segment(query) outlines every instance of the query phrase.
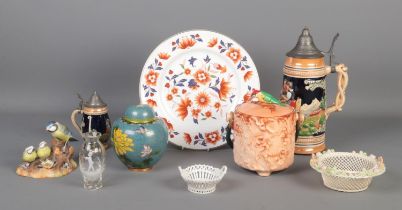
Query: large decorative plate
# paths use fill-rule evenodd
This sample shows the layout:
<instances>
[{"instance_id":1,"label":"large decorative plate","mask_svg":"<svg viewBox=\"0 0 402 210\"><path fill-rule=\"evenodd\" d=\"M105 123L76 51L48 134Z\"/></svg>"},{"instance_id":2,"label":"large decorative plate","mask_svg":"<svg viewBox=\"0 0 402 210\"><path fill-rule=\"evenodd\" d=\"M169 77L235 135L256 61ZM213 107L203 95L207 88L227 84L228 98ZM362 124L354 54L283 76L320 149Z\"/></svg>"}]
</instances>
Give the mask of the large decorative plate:
<instances>
[{"instance_id":1,"label":"large decorative plate","mask_svg":"<svg viewBox=\"0 0 402 210\"><path fill-rule=\"evenodd\" d=\"M161 43L151 54L144 66L140 81L140 93L141 102L151 105L159 116L165 120L169 130L169 141L174 144L183 148L202 150L208 150L226 144L225 137L226 133L225 129L227 125L226 114L234 109L236 105L241 103L249 91L260 87L258 74L255 66L249 55L241 46L231 39L221 34L209 31L197 30L180 33Z\"/></svg>"}]
</instances>

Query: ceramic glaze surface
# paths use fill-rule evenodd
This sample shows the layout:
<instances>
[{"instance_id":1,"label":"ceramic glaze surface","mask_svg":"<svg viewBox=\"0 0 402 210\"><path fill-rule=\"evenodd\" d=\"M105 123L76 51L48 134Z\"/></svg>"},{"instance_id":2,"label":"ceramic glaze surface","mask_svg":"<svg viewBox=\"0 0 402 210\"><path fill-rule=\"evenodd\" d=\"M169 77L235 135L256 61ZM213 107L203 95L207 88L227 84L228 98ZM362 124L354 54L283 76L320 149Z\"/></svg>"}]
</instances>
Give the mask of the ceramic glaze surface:
<instances>
[{"instance_id":1,"label":"ceramic glaze surface","mask_svg":"<svg viewBox=\"0 0 402 210\"><path fill-rule=\"evenodd\" d=\"M234 161L240 166L247 169L255 171L261 176L269 176L271 172L286 169L293 163L294 157L295 125L295 114L292 108L288 106L284 107L273 104L266 104L262 103L253 105L245 103L241 105L235 110L233 127L234 133ZM247 113L238 112L239 108L254 106L254 110L251 110ZM266 117L254 116L253 113L261 113L263 110L265 113Z\"/></svg>"},{"instance_id":2,"label":"ceramic glaze surface","mask_svg":"<svg viewBox=\"0 0 402 210\"><path fill-rule=\"evenodd\" d=\"M130 169L147 170L152 168L161 158L166 149L168 137L168 132L165 124L163 120L156 118L151 122L147 123L131 123L123 119L125 116L115 121L112 127L112 138L114 145L115 151L120 160Z\"/></svg>"},{"instance_id":3,"label":"ceramic glaze surface","mask_svg":"<svg viewBox=\"0 0 402 210\"><path fill-rule=\"evenodd\" d=\"M226 133L225 129L227 125L226 114L234 110L235 105L243 102L243 97L252 89L259 89L259 80L256 68L248 53L237 43L224 35L208 31L188 31L176 35L161 43L150 56L144 66L140 82L140 97L142 103L146 103L154 108L158 116L165 120L169 129L169 141L174 144L185 148L201 150L206 150L226 144L225 137Z\"/></svg>"}]
</instances>

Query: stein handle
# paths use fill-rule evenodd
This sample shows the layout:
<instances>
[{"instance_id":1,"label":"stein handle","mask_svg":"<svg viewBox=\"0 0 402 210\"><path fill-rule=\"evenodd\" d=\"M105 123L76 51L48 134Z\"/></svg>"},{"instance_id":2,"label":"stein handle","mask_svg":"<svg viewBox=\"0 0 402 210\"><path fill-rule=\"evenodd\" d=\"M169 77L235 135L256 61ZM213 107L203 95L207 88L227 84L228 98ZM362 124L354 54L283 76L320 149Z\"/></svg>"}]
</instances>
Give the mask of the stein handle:
<instances>
[{"instance_id":1,"label":"stein handle","mask_svg":"<svg viewBox=\"0 0 402 210\"><path fill-rule=\"evenodd\" d=\"M83 112L83 111L79 109L75 109L71 114L71 121L76 130L82 135L82 131L80 127L76 121L76 115L80 113L81 115Z\"/></svg>"},{"instance_id":2,"label":"stein handle","mask_svg":"<svg viewBox=\"0 0 402 210\"><path fill-rule=\"evenodd\" d=\"M347 74L348 67L343 64L337 64L334 68L338 76L337 79L337 84L338 88L334 104L326 108L325 113L327 119L331 113L334 112L342 111L342 108L345 102L345 96L346 88L348 84L348 72ZM326 67L328 68L330 72L330 66Z\"/></svg>"}]
</instances>

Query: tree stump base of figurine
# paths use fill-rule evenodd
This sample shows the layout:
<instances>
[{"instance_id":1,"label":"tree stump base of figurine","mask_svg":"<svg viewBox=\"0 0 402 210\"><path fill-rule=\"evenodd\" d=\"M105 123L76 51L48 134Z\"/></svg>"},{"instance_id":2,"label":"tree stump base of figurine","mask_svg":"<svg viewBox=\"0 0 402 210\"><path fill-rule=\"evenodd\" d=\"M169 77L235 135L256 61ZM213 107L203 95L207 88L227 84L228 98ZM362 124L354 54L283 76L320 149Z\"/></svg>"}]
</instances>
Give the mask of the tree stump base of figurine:
<instances>
[{"instance_id":1,"label":"tree stump base of figurine","mask_svg":"<svg viewBox=\"0 0 402 210\"><path fill-rule=\"evenodd\" d=\"M44 160L37 159L31 163L23 163L17 167L16 172L18 175L27 177L38 178L50 178L61 177L67 175L76 169L78 165L73 159L74 149L72 146L68 145L66 147L65 152L63 152L64 143L58 141L52 138L51 144L51 148L52 152L48 159Z\"/></svg>"}]
</instances>

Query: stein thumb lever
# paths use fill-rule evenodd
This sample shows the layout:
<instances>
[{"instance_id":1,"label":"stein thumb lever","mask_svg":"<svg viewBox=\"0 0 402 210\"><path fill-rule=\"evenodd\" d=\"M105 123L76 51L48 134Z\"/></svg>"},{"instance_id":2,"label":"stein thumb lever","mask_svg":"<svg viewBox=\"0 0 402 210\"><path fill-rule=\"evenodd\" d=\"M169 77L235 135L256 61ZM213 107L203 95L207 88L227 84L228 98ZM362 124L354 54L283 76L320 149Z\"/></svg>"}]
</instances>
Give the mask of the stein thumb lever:
<instances>
[{"instance_id":1,"label":"stein thumb lever","mask_svg":"<svg viewBox=\"0 0 402 210\"><path fill-rule=\"evenodd\" d=\"M328 51L326 52L321 52L328 55L329 55L329 66L331 66L331 73L332 73L336 72L335 67L333 64L334 64L334 60L335 56L333 51L334 47L334 45L339 36L339 33L337 33L333 38L331 44L331 45Z\"/></svg>"}]
</instances>

